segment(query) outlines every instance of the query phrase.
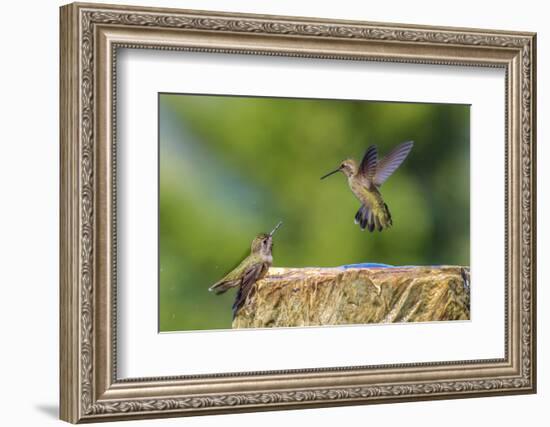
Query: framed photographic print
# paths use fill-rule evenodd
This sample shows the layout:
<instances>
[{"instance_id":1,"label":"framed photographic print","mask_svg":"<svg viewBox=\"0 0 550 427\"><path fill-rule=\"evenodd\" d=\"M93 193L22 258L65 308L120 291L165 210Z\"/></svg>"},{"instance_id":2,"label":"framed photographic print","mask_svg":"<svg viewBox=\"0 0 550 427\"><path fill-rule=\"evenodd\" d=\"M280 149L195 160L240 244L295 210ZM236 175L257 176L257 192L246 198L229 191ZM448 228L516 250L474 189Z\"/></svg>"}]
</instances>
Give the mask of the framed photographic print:
<instances>
[{"instance_id":1,"label":"framed photographic print","mask_svg":"<svg viewBox=\"0 0 550 427\"><path fill-rule=\"evenodd\" d=\"M325 326L412 321L469 320L469 177L469 105L363 101L349 100L197 95L160 92L159 97L159 327L160 332L206 329ZM375 143L365 148L367 139L380 141L389 136L390 141L411 138L422 142L402 165L415 146L412 140L388 148L389 154L379 157ZM265 250L253 232L278 223L284 228L268 234ZM322 183L319 176L334 167L349 179ZM343 159L353 153L366 154L362 163ZM370 190L366 184L370 173L378 184ZM214 285L209 289L221 297L213 298L204 288L209 282ZM263 280L259 279L264 263L270 264ZM380 185L398 170L391 185ZM403 124L403 128L394 128L395 120ZM411 168L422 173L407 173ZM272 259L264 261L263 252Z\"/></svg>"},{"instance_id":2,"label":"framed photographic print","mask_svg":"<svg viewBox=\"0 0 550 427\"><path fill-rule=\"evenodd\" d=\"M536 391L535 278L536 193L535 172L535 33L449 28L72 3L61 8L61 418L74 423L83 422L526 393Z\"/></svg>"}]
</instances>

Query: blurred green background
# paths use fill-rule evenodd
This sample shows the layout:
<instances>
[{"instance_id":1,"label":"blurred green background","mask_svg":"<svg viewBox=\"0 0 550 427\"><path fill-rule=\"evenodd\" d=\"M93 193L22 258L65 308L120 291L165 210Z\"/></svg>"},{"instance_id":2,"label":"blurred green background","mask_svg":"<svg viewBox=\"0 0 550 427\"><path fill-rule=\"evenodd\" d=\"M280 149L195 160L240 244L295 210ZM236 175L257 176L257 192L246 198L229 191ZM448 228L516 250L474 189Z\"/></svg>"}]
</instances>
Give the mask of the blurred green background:
<instances>
[{"instance_id":1,"label":"blurred green background","mask_svg":"<svg viewBox=\"0 0 550 427\"><path fill-rule=\"evenodd\" d=\"M160 331L174 331L231 328L233 291L219 297L206 290L248 255L251 241L257 233L270 230L280 219L285 222L274 238L274 267L335 266L354 263L375 262L397 265L469 265L469 106L461 105L269 98L159 94L160 181ZM360 160L369 144L378 144L379 159L396 145L407 140L415 140L415 146L403 164L380 190L392 214L394 226L380 233L362 232L353 220L359 204L349 189L343 173L320 181L320 176L336 168L343 159L351 157Z\"/></svg>"}]
</instances>

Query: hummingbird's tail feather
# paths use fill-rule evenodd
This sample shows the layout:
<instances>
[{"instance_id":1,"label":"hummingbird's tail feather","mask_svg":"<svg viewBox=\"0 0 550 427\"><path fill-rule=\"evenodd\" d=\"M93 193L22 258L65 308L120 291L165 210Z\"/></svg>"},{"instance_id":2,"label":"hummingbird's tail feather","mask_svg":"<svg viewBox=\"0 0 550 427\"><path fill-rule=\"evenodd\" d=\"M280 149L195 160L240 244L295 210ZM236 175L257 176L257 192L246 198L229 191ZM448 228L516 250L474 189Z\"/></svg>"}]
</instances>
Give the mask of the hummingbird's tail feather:
<instances>
[{"instance_id":1,"label":"hummingbird's tail feather","mask_svg":"<svg viewBox=\"0 0 550 427\"><path fill-rule=\"evenodd\" d=\"M385 229L390 227L392 223L391 215L388 208L386 204L384 203L379 212L362 205L355 215L355 223L360 225L361 230L368 229L371 233L375 230L381 231Z\"/></svg>"},{"instance_id":2,"label":"hummingbird's tail feather","mask_svg":"<svg viewBox=\"0 0 550 427\"><path fill-rule=\"evenodd\" d=\"M361 230L365 230L369 225L369 231L373 231L371 230L370 229L369 222L369 218L371 218L371 211L364 205L362 205L355 215L355 223L360 225Z\"/></svg>"},{"instance_id":3,"label":"hummingbird's tail feather","mask_svg":"<svg viewBox=\"0 0 550 427\"><path fill-rule=\"evenodd\" d=\"M355 221L354 219L355 224L362 224L362 219L364 215L364 210L366 210L366 206L362 205L355 215Z\"/></svg>"},{"instance_id":4,"label":"hummingbird's tail feather","mask_svg":"<svg viewBox=\"0 0 550 427\"><path fill-rule=\"evenodd\" d=\"M210 292L214 292L217 295L225 293L228 290L238 285L240 281L220 281L215 284L208 289Z\"/></svg>"},{"instance_id":5,"label":"hummingbird's tail feather","mask_svg":"<svg viewBox=\"0 0 550 427\"><path fill-rule=\"evenodd\" d=\"M388 228L392 226L393 224L392 217L388 207L386 203L384 203L384 214L385 226L383 223L382 226Z\"/></svg>"}]
</instances>

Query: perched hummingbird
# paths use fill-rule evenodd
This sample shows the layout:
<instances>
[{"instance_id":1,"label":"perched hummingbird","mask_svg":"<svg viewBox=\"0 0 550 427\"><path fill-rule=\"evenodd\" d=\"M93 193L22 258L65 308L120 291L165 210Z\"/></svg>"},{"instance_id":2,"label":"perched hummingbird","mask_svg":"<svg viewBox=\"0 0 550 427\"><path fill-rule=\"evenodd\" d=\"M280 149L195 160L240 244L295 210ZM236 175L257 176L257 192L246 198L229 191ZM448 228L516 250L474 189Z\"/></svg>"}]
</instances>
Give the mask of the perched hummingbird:
<instances>
[{"instance_id":1,"label":"perched hummingbird","mask_svg":"<svg viewBox=\"0 0 550 427\"><path fill-rule=\"evenodd\" d=\"M403 162L410 152L413 146L413 141L408 141L397 146L384 158L378 161L377 149L375 145L371 145L367 150L359 167L353 159L344 160L337 169L320 178L323 179L340 171L347 176L350 189L360 202L361 206L355 216L355 223L360 225L362 230L368 227L370 233L376 229L380 231L393 225L390 212L379 191L380 187Z\"/></svg>"},{"instance_id":2,"label":"perched hummingbird","mask_svg":"<svg viewBox=\"0 0 550 427\"><path fill-rule=\"evenodd\" d=\"M282 224L280 221L269 234L263 233L257 235L254 239L251 246L251 252L238 266L219 281L209 288L209 291L221 294L231 288L240 286L233 306L233 315L235 316L238 311L245 303L247 299L253 292L255 283L266 275L273 262L272 255L272 251L273 243L272 239L273 235Z\"/></svg>"}]
</instances>

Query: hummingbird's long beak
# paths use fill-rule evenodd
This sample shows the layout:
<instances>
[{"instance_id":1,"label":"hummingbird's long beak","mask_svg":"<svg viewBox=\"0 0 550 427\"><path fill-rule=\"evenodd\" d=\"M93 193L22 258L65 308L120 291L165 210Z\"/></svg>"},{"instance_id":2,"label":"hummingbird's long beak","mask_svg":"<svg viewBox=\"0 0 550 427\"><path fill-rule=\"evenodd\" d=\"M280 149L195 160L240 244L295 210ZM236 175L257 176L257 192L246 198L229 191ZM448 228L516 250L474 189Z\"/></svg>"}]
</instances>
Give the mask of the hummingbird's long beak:
<instances>
[{"instance_id":1,"label":"hummingbird's long beak","mask_svg":"<svg viewBox=\"0 0 550 427\"><path fill-rule=\"evenodd\" d=\"M332 171L325 175L320 178L321 180L326 178L340 171L341 169L341 167L338 168L333 171Z\"/></svg>"},{"instance_id":2,"label":"hummingbird's long beak","mask_svg":"<svg viewBox=\"0 0 550 427\"><path fill-rule=\"evenodd\" d=\"M278 229L282 224L282 222L281 220L269 234L269 236L273 236L273 235Z\"/></svg>"}]
</instances>

